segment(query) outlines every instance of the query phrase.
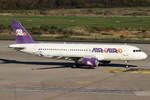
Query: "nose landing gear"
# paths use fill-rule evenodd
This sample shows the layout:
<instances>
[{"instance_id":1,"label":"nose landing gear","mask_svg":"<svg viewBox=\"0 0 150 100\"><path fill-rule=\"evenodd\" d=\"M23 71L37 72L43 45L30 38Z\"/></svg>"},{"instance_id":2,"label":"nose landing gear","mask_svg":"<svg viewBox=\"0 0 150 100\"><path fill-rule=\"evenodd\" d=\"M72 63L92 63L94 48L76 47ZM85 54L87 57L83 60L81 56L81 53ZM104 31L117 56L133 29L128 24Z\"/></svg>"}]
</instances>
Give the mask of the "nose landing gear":
<instances>
[{"instance_id":1,"label":"nose landing gear","mask_svg":"<svg viewBox=\"0 0 150 100\"><path fill-rule=\"evenodd\" d=\"M129 68L128 61L126 60L125 62L126 66L124 67Z\"/></svg>"}]
</instances>

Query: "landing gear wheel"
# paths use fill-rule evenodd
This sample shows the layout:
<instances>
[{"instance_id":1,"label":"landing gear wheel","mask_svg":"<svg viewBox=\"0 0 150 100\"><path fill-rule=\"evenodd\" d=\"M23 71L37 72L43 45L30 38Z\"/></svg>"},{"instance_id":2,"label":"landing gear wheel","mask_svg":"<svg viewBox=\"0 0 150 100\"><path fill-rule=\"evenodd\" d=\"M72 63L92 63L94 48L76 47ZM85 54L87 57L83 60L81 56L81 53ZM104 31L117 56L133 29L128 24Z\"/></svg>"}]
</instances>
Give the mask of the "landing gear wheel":
<instances>
[{"instance_id":1,"label":"landing gear wheel","mask_svg":"<svg viewBox=\"0 0 150 100\"><path fill-rule=\"evenodd\" d=\"M76 65L74 64L73 63L72 68L76 68Z\"/></svg>"},{"instance_id":2,"label":"landing gear wheel","mask_svg":"<svg viewBox=\"0 0 150 100\"><path fill-rule=\"evenodd\" d=\"M74 64L73 63L72 68L78 68L79 66L79 64Z\"/></svg>"},{"instance_id":3,"label":"landing gear wheel","mask_svg":"<svg viewBox=\"0 0 150 100\"><path fill-rule=\"evenodd\" d=\"M126 68L129 68L128 64L127 66L126 64Z\"/></svg>"},{"instance_id":4,"label":"landing gear wheel","mask_svg":"<svg viewBox=\"0 0 150 100\"><path fill-rule=\"evenodd\" d=\"M72 66L72 68L76 68L80 66L78 62L78 59L74 59L75 62Z\"/></svg>"}]
</instances>

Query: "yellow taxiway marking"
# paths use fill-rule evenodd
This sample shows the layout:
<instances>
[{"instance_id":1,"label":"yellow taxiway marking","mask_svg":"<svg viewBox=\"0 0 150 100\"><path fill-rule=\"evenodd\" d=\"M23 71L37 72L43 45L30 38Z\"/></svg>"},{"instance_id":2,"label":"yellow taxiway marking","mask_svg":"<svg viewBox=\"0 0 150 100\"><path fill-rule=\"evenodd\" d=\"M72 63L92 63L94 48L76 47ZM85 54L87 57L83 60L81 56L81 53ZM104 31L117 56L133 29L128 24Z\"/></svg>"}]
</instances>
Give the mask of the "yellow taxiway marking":
<instances>
[{"instance_id":1,"label":"yellow taxiway marking","mask_svg":"<svg viewBox=\"0 0 150 100\"><path fill-rule=\"evenodd\" d=\"M82 85L87 85L92 83L89 81L78 81L75 83Z\"/></svg>"},{"instance_id":2,"label":"yellow taxiway marking","mask_svg":"<svg viewBox=\"0 0 150 100\"><path fill-rule=\"evenodd\" d=\"M110 68L102 71L104 72L117 73L124 72L128 72L134 74L150 74L150 69L136 68Z\"/></svg>"},{"instance_id":3,"label":"yellow taxiway marking","mask_svg":"<svg viewBox=\"0 0 150 100\"><path fill-rule=\"evenodd\" d=\"M140 96L150 96L150 91L139 91L135 92L135 95Z\"/></svg>"}]
</instances>

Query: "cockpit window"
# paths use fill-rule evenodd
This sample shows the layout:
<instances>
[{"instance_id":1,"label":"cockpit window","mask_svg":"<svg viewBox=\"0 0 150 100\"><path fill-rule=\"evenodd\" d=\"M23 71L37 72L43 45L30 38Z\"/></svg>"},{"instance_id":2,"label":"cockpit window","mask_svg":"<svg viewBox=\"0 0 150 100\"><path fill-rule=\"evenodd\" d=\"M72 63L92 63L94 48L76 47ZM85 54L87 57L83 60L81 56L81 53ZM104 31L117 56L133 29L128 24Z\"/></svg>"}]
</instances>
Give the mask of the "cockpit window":
<instances>
[{"instance_id":1,"label":"cockpit window","mask_svg":"<svg viewBox=\"0 0 150 100\"><path fill-rule=\"evenodd\" d=\"M133 52L142 52L142 50L133 50Z\"/></svg>"}]
</instances>

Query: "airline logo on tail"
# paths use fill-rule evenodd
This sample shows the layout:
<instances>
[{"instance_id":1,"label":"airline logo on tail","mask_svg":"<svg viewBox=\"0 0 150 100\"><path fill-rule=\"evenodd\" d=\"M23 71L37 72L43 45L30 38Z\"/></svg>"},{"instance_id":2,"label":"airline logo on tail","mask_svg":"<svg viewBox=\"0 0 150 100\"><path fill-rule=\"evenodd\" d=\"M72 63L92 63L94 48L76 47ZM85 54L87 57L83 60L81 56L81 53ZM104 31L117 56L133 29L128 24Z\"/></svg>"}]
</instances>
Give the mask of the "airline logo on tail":
<instances>
[{"instance_id":1,"label":"airline logo on tail","mask_svg":"<svg viewBox=\"0 0 150 100\"><path fill-rule=\"evenodd\" d=\"M17 29L16 32L16 36L26 36L27 35L26 32L23 32L22 29Z\"/></svg>"}]
</instances>

